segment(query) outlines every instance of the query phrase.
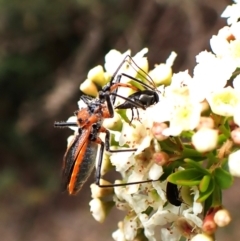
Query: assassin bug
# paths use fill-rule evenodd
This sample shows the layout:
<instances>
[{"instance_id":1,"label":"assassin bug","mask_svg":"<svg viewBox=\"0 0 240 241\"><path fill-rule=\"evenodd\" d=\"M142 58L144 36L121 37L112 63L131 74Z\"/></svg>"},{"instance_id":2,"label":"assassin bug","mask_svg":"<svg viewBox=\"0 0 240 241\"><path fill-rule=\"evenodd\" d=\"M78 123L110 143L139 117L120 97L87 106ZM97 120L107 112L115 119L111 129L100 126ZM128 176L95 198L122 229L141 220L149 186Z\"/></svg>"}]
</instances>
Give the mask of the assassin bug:
<instances>
[{"instance_id":1,"label":"assassin bug","mask_svg":"<svg viewBox=\"0 0 240 241\"><path fill-rule=\"evenodd\" d=\"M102 159L104 151L115 152L136 151L136 149L112 150L110 148L110 132L102 126L102 123L105 118L112 118L114 115L114 104L117 96L126 101L120 106L125 105L125 109L130 108L133 112L133 108L140 108L145 109L152 104L157 103L159 100L154 88L135 78L123 73L117 75L123 64L133 62L135 66L140 69L135 63L130 56L127 56L119 66L110 81L99 93L99 98L93 98L85 95L81 96L82 101L86 103L86 107L79 110L74 113L77 118L77 122L55 122L54 127L68 127L73 126L78 127L78 131L68 147L64 157L62 175L62 179L63 189L68 191L69 194L76 194L81 188L91 173L95 165L95 161L97 154L98 145L100 145L98 164L96 170L96 184L101 187L105 187L120 186L140 183L141 182L133 182L124 184L104 185L100 184ZM126 87L138 91L128 97L124 97L117 94L118 87ZM121 83L121 79L124 76L139 84L146 89L142 90L131 84ZM105 143L100 139L99 134L102 133L106 133ZM151 79L142 69L141 71ZM149 84L153 85L152 79ZM148 180L141 183L152 181Z\"/></svg>"}]
</instances>

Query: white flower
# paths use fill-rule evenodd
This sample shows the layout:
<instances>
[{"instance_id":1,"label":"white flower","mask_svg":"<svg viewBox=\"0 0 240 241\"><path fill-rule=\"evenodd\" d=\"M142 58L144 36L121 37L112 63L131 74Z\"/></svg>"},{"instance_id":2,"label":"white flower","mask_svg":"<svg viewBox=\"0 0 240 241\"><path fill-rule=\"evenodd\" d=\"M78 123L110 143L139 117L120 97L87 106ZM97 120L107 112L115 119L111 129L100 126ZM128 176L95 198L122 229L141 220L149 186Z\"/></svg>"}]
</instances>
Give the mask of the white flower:
<instances>
[{"instance_id":1,"label":"white flower","mask_svg":"<svg viewBox=\"0 0 240 241\"><path fill-rule=\"evenodd\" d=\"M120 229L116 230L116 231L112 233L112 238L116 241L127 241L125 238L123 230Z\"/></svg>"},{"instance_id":2,"label":"white flower","mask_svg":"<svg viewBox=\"0 0 240 241\"><path fill-rule=\"evenodd\" d=\"M131 148L136 148L138 149L136 153L135 152L136 155L142 152L145 148L149 147L150 143L153 138L153 133L152 135L151 129L153 124L153 120L151 118L147 118L147 113L143 110L139 109L138 111L140 120L134 120L133 119L131 127L128 123L123 123L123 126L120 138L119 139L119 145L122 146L126 144L128 144L130 149ZM131 119L131 110L128 110L127 113L129 116L130 114L129 119Z\"/></svg>"},{"instance_id":3,"label":"white flower","mask_svg":"<svg viewBox=\"0 0 240 241\"><path fill-rule=\"evenodd\" d=\"M172 52L166 61L166 64L162 63L158 65L155 65L155 67L153 70L149 71L149 75L154 81L157 85L169 85L171 82L172 72L172 68L171 68L174 62L177 55L175 52Z\"/></svg>"},{"instance_id":4,"label":"white flower","mask_svg":"<svg viewBox=\"0 0 240 241\"><path fill-rule=\"evenodd\" d=\"M180 88L185 86L187 85L188 87L192 80L192 77L189 75L188 70L187 70L180 72L175 74L175 72L172 77L171 87L178 88Z\"/></svg>"},{"instance_id":5,"label":"white flower","mask_svg":"<svg viewBox=\"0 0 240 241\"><path fill-rule=\"evenodd\" d=\"M221 17L226 18L228 18L227 21L228 24L230 25L236 22L237 22L240 17L240 4L236 1L234 1L238 4L234 4L230 6L227 6L223 13L222 13Z\"/></svg>"},{"instance_id":6,"label":"white flower","mask_svg":"<svg viewBox=\"0 0 240 241\"><path fill-rule=\"evenodd\" d=\"M229 172L230 170L231 175L238 177L240 177L240 150L239 150L235 152L230 154L228 160Z\"/></svg>"},{"instance_id":7,"label":"white flower","mask_svg":"<svg viewBox=\"0 0 240 241\"><path fill-rule=\"evenodd\" d=\"M234 70L235 68L240 66L240 22L236 22L238 23L234 23L231 27L225 27L220 30L218 34L213 36L210 41L210 44L213 51L216 55L219 60L224 60L225 68L231 68Z\"/></svg>"},{"instance_id":8,"label":"white flower","mask_svg":"<svg viewBox=\"0 0 240 241\"><path fill-rule=\"evenodd\" d=\"M96 219L95 220L101 223L105 220L106 216L106 211L103 203L99 198L95 198L91 200L89 204L90 206L90 211L92 212L92 216Z\"/></svg>"},{"instance_id":9,"label":"white flower","mask_svg":"<svg viewBox=\"0 0 240 241\"><path fill-rule=\"evenodd\" d=\"M181 234L178 229L175 228L170 230L171 229L163 228L161 230L161 237L162 239L160 240L165 241L179 241L180 237L181 239Z\"/></svg>"},{"instance_id":10,"label":"white flower","mask_svg":"<svg viewBox=\"0 0 240 241\"><path fill-rule=\"evenodd\" d=\"M104 66L107 72L112 77L115 73L120 74L124 73L129 75L133 77L136 77L140 68L146 72L148 71L148 63L147 58L143 56L148 52L148 48L145 48L139 52L133 57L132 57L136 65L132 63L131 64L130 57L120 68L120 64L122 64L122 61L127 57L125 56L131 55L131 51L129 50L122 54L119 51L115 50L111 50L105 57L105 64ZM127 80L122 80L127 78L126 77L122 77L121 82L127 82L129 81L128 77ZM142 71L140 75L144 75Z\"/></svg>"},{"instance_id":11,"label":"white flower","mask_svg":"<svg viewBox=\"0 0 240 241\"><path fill-rule=\"evenodd\" d=\"M232 24L232 26L230 26L230 32L234 37L235 39L239 40L240 38L240 31L239 33L240 29L240 22L235 22L237 23Z\"/></svg>"},{"instance_id":12,"label":"white flower","mask_svg":"<svg viewBox=\"0 0 240 241\"><path fill-rule=\"evenodd\" d=\"M138 228L139 228L138 220L137 220L136 216L132 216L131 214L128 216L129 215L125 216L125 217L123 221L123 229L124 235L127 241L128 240L134 240L135 236L136 238Z\"/></svg>"},{"instance_id":13,"label":"white flower","mask_svg":"<svg viewBox=\"0 0 240 241\"><path fill-rule=\"evenodd\" d=\"M122 54L119 51L115 50L111 50L107 55L106 53L105 60L105 64L104 66L107 72L112 76L116 71L119 66L122 62L126 56L131 54L131 51L129 50ZM122 69L126 68L126 64L120 69Z\"/></svg>"},{"instance_id":14,"label":"white flower","mask_svg":"<svg viewBox=\"0 0 240 241\"><path fill-rule=\"evenodd\" d=\"M163 64L156 65L154 69L149 72L149 75L154 81L157 85L166 85L170 84L171 81L172 71L171 67L167 65L162 63Z\"/></svg>"},{"instance_id":15,"label":"white flower","mask_svg":"<svg viewBox=\"0 0 240 241\"><path fill-rule=\"evenodd\" d=\"M240 104L240 93L231 87L229 86L227 87L214 92L207 97L207 100L211 108L214 113L223 116L233 116L236 109Z\"/></svg>"},{"instance_id":16,"label":"white flower","mask_svg":"<svg viewBox=\"0 0 240 241\"><path fill-rule=\"evenodd\" d=\"M224 32L222 31L217 35L213 35L211 39L210 40L210 45L212 50L216 55L221 57L225 56L229 54L229 43L227 39L228 36L224 36L222 33ZM229 32L229 27L228 29L224 28L224 30L228 30L226 32L227 35Z\"/></svg>"},{"instance_id":17,"label":"white flower","mask_svg":"<svg viewBox=\"0 0 240 241\"><path fill-rule=\"evenodd\" d=\"M144 228L144 233L147 238L152 241L156 241L155 234L156 226L162 226L168 223L168 222L172 222L177 219L178 215L170 212L167 210L163 210L163 208L161 205L158 210L150 217L145 214L141 214L140 213L139 218Z\"/></svg>"},{"instance_id":18,"label":"white flower","mask_svg":"<svg viewBox=\"0 0 240 241\"><path fill-rule=\"evenodd\" d=\"M197 201L200 195L199 192L198 188L195 186L191 188L191 194L195 195L194 196L192 210L195 215L197 215L201 213L203 209L203 207L202 203L198 202Z\"/></svg>"},{"instance_id":19,"label":"white flower","mask_svg":"<svg viewBox=\"0 0 240 241\"><path fill-rule=\"evenodd\" d=\"M135 164L135 159L133 154L131 153L133 152L119 152L117 153L112 153L111 157L110 158L112 165L115 166L117 172L123 173L127 171L131 166Z\"/></svg>"},{"instance_id":20,"label":"white flower","mask_svg":"<svg viewBox=\"0 0 240 241\"><path fill-rule=\"evenodd\" d=\"M192 214L193 210L190 206L190 208L183 211L182 216L187 219L194 223L197 227L201 228L203 223L203 221L196 215L198 214L193 214L193 212Z\"/></svg>"},{"instance_id":21,"label":"white flower","mask_svg":"<svg viewBox=\"0 0 240 241\"><path fill-rule=\"evenodd\" d=\"M175 224L175 228L181 233L181 236L183 236L189 239L190 238L194 236L200 232L200 228L198 228L194 222L189 219L184 217L181 217L177 219L174 224Z\"/></svg>"},{"instance_id":22,"label":"white flower","mask_svg":"<svg viewBox=\"0 0 240 241\"><path fill-rule=\"evenodd\" d=\"M118 225L119 229L112 233L112 238L116 241L127 241L125 238L123 227L123 222L119 222Z\"/></svg>"},{"instance_id":23,"label":"white flower","mask_svg":"<svg viewBox=\"0 0 240 241\"><path fill-rule=\"evenodd\" d=\"M221 89L226 85L227 81L231 76L236 67L237 66L233 65L229 58L221 58L223 59L218 58L213 54L205 51L197 55L196 58L198 63L194 69L194 73L193 80L189 86L191 95L198 101L203 101L208 95L214 91Z\"/></svg>"},{"instance_id":24,"label":"white flower","mask_svg":"<svg viewBox=\"0 0 240 241\"><path fill-rule=\"evenodd\" d=\"M134 66L134 63L132 68L138 72L140 71L140 74L144 76L143 70L144 71L147 72L148 72L148 67L149 69L148 62L148 61L146 57L143 56L148 53L148 48L145 48L143 49L134 56L133 59L134 61L141 70L137 69L136 70L136 66ZM133 76L136 76L136 73L133 72ZM127 73L130 75L131 75L131 72ZM129 68L130 70L130 65ZM143 71L141 71L142 69Z\"/></svg>"},{"instance_id":25,"label":"white flower","mask_svg":"<svg viewBox=\"0 0 240 241\"><path fill-rule=\"evenodd\" d=\"M154 122L160 123L168 121L170 126L161 131L164 136L171 136L169 135L175 136L179 135L183 131L192 130L198 126L200 120L201 108L201 104L193 99L192 98L190 93L190 89L184 85L180 87L181 83L176 77L176 81L172 82L170 86L166 87L163 95L160 102L152 107L150 115L149 113L149 118L152 118ZM182 76L188 76L187 71Z\"/></svg>"},{"instance_id":26,"label":"white flower","mask_svg":"<svg viewBox=\"0 0 240 241\"><path fill-rule=\"evenodd\" d=\"M182 99L182 102L178 102L176 101L174 106L172 108L172 112L170 118L170 123L169 128L167 128L163 131L163 135L170 136L175 136L179 135L182 131L192 130L197 127L200 119L201 109L201 105L198 103L194 103L188 99Z\"/></svg>"},{"instance_id":27,"label":"white flower","mask_svg":"<svg viewBox=\"0 0 240 241\"><path fill-rule=\"evenodd\" d=\"M240 92L240 74L239 74L234 78L233 83L233 85L234 89Z\"/></svg>"},{"instance_id":28,"label":"white flower","mask_svg":"<svg viewBox=\"0 0 240 241\"><path fill-rule=\"evenodd\" d=\"M217 145L218 139L218 131L213 129L207 128L200 128L192 137L192 142L197 151L204 153L215 149Z\"/></svg>"},{"instance_id":29,"label":"white flower","mask_svg":"<svg viewBox=\"0 0 240 241\"><path fill-rule=\"evenodd\" d=\"M150 180L158 180L163 173L163 169L162 166L160 166L154 163L150 169L149 172L149 176Z\"/></svg>"},{"instance_id":30,"label":"white flower","mask_svg":"<svg viewBox=\"0 0 240 241\"><path fill-rule=\"evenodd\" d=\"M172 67L177 56L177 53L173 51L172 51L170 55L166 61L166 65L170 66L171 67Z\"/></svg>"},{"instance_id":31,"label":"white flower","mask_svg":"<svg viewBox=\"0 0 240 241\"><path fill-rule=\"evenodd\" d=\"M166 192L164 190L166 189L166 182L164 183L165 182L160 182L161 181L157 182L152 182L152 185L157 192L157 193L162 201L162 207L167 201L166 196Z\"/></svg>"},{"instance_id":32,"label":"white flower","mask_svg":"<svg viewBox=\"0 0 240 241\"><path fill-rule=\"evenodd\" d=\"M230 66L230 64L235 68L240 66L240 39L238 39L230 41L229 46L229 50L231 59L228 59L229 61L228 65L229 64ZM239 30L240 32L240 29Z\"/></svg>"}]
</instances>

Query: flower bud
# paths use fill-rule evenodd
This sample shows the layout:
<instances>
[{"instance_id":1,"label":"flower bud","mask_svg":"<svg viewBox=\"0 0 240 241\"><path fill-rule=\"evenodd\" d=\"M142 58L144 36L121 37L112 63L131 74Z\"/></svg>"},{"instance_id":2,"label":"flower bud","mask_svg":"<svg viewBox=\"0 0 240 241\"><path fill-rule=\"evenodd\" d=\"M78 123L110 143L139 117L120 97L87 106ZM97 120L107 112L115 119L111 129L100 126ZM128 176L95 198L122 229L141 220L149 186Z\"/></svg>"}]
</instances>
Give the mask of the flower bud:
<instances>
[{"instance_id":1,"label":"flower bud","mask_svg":"<svg viewBox=\"0 0 240 241\"><path fill-rule=\"evenodd\" d=\"M168 138L169 137L162 134L163 130L164 130L169 127L167 125L166 123L161 123L155 122L153 123L152 132L153 134L156 139L160 141L164 140Z\"/></svg>"},{"instance_id":2,"label":"flower bud","mask_svg":"<svg viewBox=\"0 0 240 241\"><path fill-rule=\"evenodd\" d=\"M119 114L115 112L113 118L110 118L104 119L103 124L104 127L110 130L117 131L121 131L122 129L122 124L123 126L122 120Z\"/></svg>"},{"instance_id":3,"label":"flower bud","mask_svg":"<svg viewBox=\"0 0 240 241\"><path fill-rule=\"evenodd\" d=\"M112 233L112 238L116 241L123 241L127 240L125 238L123 227L123 222L119 222L118 225L118 230L116 230L116 231Z\"/></svg>"},{"instance_id":4,"label":"flower bud","mask_svg":"<svg viewBox=\"0 0 240 241\"><path fill-rule=\"evenodd\" d=\"M199 130L192 136L192 142L197 151L202 152L207 152L212 150L216 148L218 139L218 134L217 130L215 130L207 128L203 128Z\"/></svg>"},{"instance_id":5,"label":"flower bud","mask_svg":"<svg viewBox=\"0 0 240 241\"><path fill-rule=\"evenodd\" d=\"M191 241L213 241L213 238L205 234L198 234L192 238Z\"/></svg>"},{"instance_id":6,"label":"flower bud","mask_svg":"<svg viewBox=\"0 0 240 241\"><path fill-rule=\"evenodd\" d=\"M98 91L96 86L90 79L86 79L80 86L80 90L84 93L91 96L97 97L98 95Z\"/></svg>"},{"instance_id":7,"label":"flower bud","mask_svg":"<svg viewBox=\"0 0 240 241\"><path fill-rule=\"evenodd\" d=\"M228 225L231 221L231 217L229 212L225 209L220 209L222 210L217 211L215 215L214 216L214 220L216 224L220 227L223 227Z\"/></svg>"},{"instance_id":8,"label":"flower bud","mask_svg":"<svg viewBox=\"0 0 240 241\"><path fill-rule=\"evenodd\" d=\"M113 187L100 187L96 184L94 183L90 185L91 192L92 194L92 198L100 198L110 195L114 193ZM103 185L112 185L111 183L103 179L100 179L100 184Z\"/></svg>"},{"instance_id":9,"label":"flower bud","mask_svg":"<svg viewBox=\"0 0 240 241\"><path fill-rule=\"evenodd\" d=\"M234 130L231 132L231 137L234 143L238 145L240 145L240 128L238 128Z\"/></svg>"},{"instance_id":10,"label":"flower bud","mask_svg":"<svg viewBox=\"0 0 240 241\"><path fill-rule=\"evenodd\" d=\"M141 75L144 75L144 72L148 73L149 67L148 61L146 57L138 57L137 59L135 55L133 58L133 59L136 63L138 65L139 69L137 69L137 73ZM129 68L127 73L132 76L136 76L136 70L131 67L131 69Z\"/></svg>"},{"instance_id":11,"label":"flower bud","mask_svg":"<svg viewBox=\"0 0 240 241\"><path fill-rule=\"evenodd\" d=\"M110 158L109 153L105 152L104 151L102 158L101 172L101 176L105 175L108 172L113 169L113 166L110 160ZM96 160L96 165L95 163L96 170L98 167L98 163ZM97 158L95 159L98 160L98 155L100 155L100 154L98 151Z\"/></svg>"},{"instance_id":12,"label":"flower bud","mask_svg":"<svg viewBox=\"0 0 240 241\"><path fill-rule=\"evenodd\" d=\"M230 154L228 160L229 171L233 176L240 177L240 150L239 150L235 152Z\"/></svg>"},{"instance_id":13,"label":"flower bud","mask_svg":"<svg viewBox=\"0 0 240 241\"><path fill-rule=\"evenodd\" d=\"M106 79L105 79L103 67L100 65L97 66L91 69L88 73L87 78L93 82L100 86L104 86L106 83Z\"/></svg>"},{"instance_id":14,"label":"flower bud","mask_svg":"<svg viewBox=\"0 0 240 241\"><path fill-rule=\"evenodd\" d=\"M104 202L97 198L95 198L91 200L89 204L90 206L90 211L95 220L101 223L104 222L105 219L108 213L113 206L114 204L115 203L111 201L109 202Z\"/></svg>"},{"instance_id":15,"label":"flower bud","mask_svg":"<svg viewBox=\"0 0 240 241\"><path fill-rule=\"evenodd\" d=\"M202 229L206 234L210 235L214 234L217 229L217 225L214 220L214 215L215 215L217 211L221 209L221 207L213 207L215 208L210 208L207 213L203 221Z\"/></svg>"},{"instance_id":16,"label":"flower bud","mask_svg":"<svg viewBox=\"0 0 240 241\"><path fill-rule=\"evenodd\" d=\"M167 153L163 152L157 152L153 154L152 158L155 163L160 166L164 166L169 163L169 157Z\"/></svg>"},{"instance_id":17,"label":"flower bud","mask_svg":"<svg viewBox=\"0 0 240 241\"><path fill-rule=\"evenodd\" d=\"M149 72L149 76L153 79L157 86L158 85L169 85L171 83L172 73L172 69L168 65L161 63L163 64L156 65L154 69Z\"/></svg>"}]
</instances>

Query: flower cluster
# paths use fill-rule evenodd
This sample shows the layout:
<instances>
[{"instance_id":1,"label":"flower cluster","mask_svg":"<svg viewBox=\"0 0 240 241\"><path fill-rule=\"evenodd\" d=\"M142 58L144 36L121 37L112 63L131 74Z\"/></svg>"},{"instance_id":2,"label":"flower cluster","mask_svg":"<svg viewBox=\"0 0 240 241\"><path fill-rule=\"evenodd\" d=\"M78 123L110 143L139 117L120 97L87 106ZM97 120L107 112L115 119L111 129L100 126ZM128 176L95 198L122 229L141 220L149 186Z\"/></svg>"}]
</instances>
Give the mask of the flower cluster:
<instances>
[{"instance_id":1,"label":"flower cluster","mask_svg":"<svg viewBox=\"0 0 240 241\"><path fill-rule=\"evenodd\" d=\"M226 226L230 221L230 214L222 207L222 190L231 187L234 176L240 177L240 73L240 17L240 1L236 1L232 6L227 7L222 16L228 18L228 25L211 38L210 43L212 52L204 51L196 56L196 64L192 76L186 71L174 74L171 69L177 54L172 53L166 61L149 70L148 61L145 55L148 51L146 48L131 58L137 64L132 66L131 61L125 63L118 68L123 59L131 54L129 50L123 54L115 50L111 50L105 57L105 71L102 66L98 66L89 71L87 79L80 87L81 91L97 98L99 86L104 87L112 77L122 73L127 74L121 78L121 83L128 84L134 82L134 78L138 79L138 88L147 89L146 85L139 86L142 82L153 87L159 97L159 102L144 109L137 109L115 110L114 117L104 120L103 126L111 131L111 149L118 150L130 148L135 151L104 153L101 175L103 175L114 167L121 175L121 180L115 180L116 187L102 188L93 183L91 187L93 199L90 204L94 218L102 223L113 206L127 213L125 217L118 225L118 229L113 233L113 239L117 241L144 240L156 241L160 236L162 240L180 240L181 236L193 240L212 240L217 227ZM133 92L132 88L123 87L118 88L118 96L113 105L117 106L127 100L120 97L128 98ZM166 188L168 181L178 186L178 192L167 193ZM182 202L181 207L175 206L168 198L168 194ZM81 101L78 108L83 108ZM123 185L135 182L133 185ZM107 183L104 179L100 183Z\"/></svg>"}]
</instances>

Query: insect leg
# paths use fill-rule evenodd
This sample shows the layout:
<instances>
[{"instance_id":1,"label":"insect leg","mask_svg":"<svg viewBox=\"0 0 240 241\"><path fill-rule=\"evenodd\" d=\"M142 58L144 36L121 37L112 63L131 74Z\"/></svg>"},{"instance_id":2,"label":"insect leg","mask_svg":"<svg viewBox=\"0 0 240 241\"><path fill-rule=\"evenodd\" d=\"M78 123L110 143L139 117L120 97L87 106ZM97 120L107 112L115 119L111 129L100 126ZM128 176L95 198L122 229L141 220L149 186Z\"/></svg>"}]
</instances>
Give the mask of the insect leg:
<instances>
[{"instance_id":1,"label":"insect leg","mask_svg":"<svg viewBox=\"0 0 240 241\"><path fill-rule=\"evenodd\" d=\"M101 171L103 156L104 150L104 146L108 152L116 152L131 151L135 151L136 149L115 150L110 150L110 132L106 129L103 127L101 127L99 131L107 133L106 134L106 143L104 143L99 137L94 141L100 145L100 148L98 160L96 170L96 179L95 183L100 187L106 188L109 187L124 186L137 184L153 182L158 181L160 180L150 180L142 181L127 183L113 184L105 185L101 185L100 181L101 177Z\"/></svg>"},{"instance_id":2,"label":"insect leg","mask_svg":"<svg viewBox=\"0 0 240 241\"><path fill-rule=\"evenodd\" d=\"M77 127L78 126L76 122L66 122L62 121L64 122L56 122L54 123L54 127L64 128L67 127Z\"/></svg>"},{"instance_id":3,"label":"insect leg","mask_svg":"<svg viewBox=\"0 0 240 241\"><path fill-rule=\"evenodd\" d=\"M96 170L95 177L95 183L100 187L102 187L100 183L101 175L101 171L103 156L105 143L98 137L98 138L94 141L100 145L100 147L98 159ZM112 187L110 186L102 186L105 187Z\"/></svg>"},{"instance_id":4,"label":"insect leg","mask_svg":"<svg viewBox=\"0 0 240 241\"><path fill-rule=\"evenodd\" d=\"M121 87L131 88L132 90L139 91L140 89L130 84L124 83L120 83L121 78L123 75L121 74L117 76L116 84L115 82L114 84L110 86L110 93L115 93L113 94L111 99L113 104L115 104L116 96L118 88Z\"/></svg>"},{"instance_id":5,"label":"insect leg","mask_svg":"<svg viewBox=\"0 0 240 241\"><path fill-rule=\"evenodd\" d=\"M154 88L148 85L141 81L136 78L124 73L122 73L121 76L124 76L130 79L131 79L136 82L140 84L146 88L146 89L150 89L154 91L156 91L156 88Z\"/></svg>"},{"instance_id":6,"label":"insect leg","mask_svg":"<svg viewBox=\"0 0 240 241\"><path fill-rule=\"evenodd\" d=\"M137 184L153 182L154 181L160 181L158 180L150 180L142 181L127 183L113 184L105 185L101 185L100 181L101 177L101 171L103 156L105 143L99 138L97 138L95 142L99 144L100 144L100 148L98 162L96 169L96 176L95 183L100 187L106 188L109 187L124 186ZM122 151L120 150L119 150L117 151Z\"/></svg>"},{"instance_id":7,"label":"insect leg","mask_svg":"<svg viewBox=\"0 0 240 241\"><path fill-rule=\"evenodd\" d=\"M124 97L115 93L110 93L110 95L114 95L121 98L130 103L136 108L146 109L146 107L142 104L138 102L134 102L134 101L127 97Z\"/></svg>"},{"instance_id":8,"label":"insect leg","mask_svg":"<svg viewBox=\"0 0 240 241\"><path fill-rule=\"evenodd\" d=\"M90 104L88 103L90 102L94 99L92 97L85 95L80 96L80 99L84 101L83 102L86 104Z\"/></svg>"},{"instance_id":9,"label":"insect leg","mask_svg":"<svg viewBox=\"0 0 240 241\"><path fill-rule=\"evenodd\" d=\"M137 150L136 148L132 148L131 150L131 148L118 150L111 150L110 147L110 134L109 130L108 130L103 127L101 127L100 131L104 133L106 133L105 141L106 143L105 142L105 147L106 151L107 151L111 153L124 152L129 152L127 151L131 152L129 151L133 152Z\"/></svg>"}]
</instances>

